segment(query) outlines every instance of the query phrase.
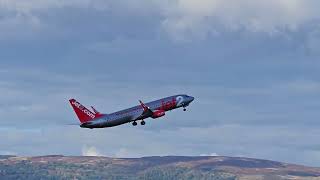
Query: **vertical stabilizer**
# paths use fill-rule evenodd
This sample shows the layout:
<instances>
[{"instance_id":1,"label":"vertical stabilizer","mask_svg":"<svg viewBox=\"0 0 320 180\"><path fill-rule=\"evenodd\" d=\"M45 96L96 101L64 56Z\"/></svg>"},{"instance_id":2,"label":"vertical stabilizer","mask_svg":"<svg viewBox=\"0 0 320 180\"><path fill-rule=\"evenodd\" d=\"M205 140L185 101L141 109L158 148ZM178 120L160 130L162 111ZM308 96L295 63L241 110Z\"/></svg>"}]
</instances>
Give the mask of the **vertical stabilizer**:
<instances>
[{"instance_id":1,"label":"vertical stabilizer","mask_svg":"<svg viewBox=\"0 0 320 180\"><path fill-rule=\"evenodd\" d=\"M69 101L75 112L81 123L84 123L92 120L98 117L99 116L101 115L99 113L98 115L92 112L88 109L85 107L80 103L74 99L70 99Z\"/></svg>"}]
</instances>

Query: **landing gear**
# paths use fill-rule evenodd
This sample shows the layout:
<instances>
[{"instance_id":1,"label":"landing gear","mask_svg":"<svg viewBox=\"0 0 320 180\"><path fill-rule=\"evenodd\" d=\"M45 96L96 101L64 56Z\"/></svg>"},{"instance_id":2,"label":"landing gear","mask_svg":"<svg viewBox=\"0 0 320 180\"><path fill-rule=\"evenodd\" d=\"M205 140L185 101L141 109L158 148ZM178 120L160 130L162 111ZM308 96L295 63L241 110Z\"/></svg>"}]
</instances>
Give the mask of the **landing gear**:
<instances>
[{"instance_id":1,"label":"landing gear","mask_svg":"<svg viewBox=\"0 0 320 180\"><path fill-rule=\"evenodd\" d=\"M186 111L186 109L187 108L183 107L183 111Z\"/></svg>"},{"instance_id":2,"label":"landing gear","mask_svg":"<svg viewBox=\"0 0 320 180\"><path fill-rule=\"evenodd\" d=\"M143 119L140 123L141 125L145 125L146 124L144 120ZM137 122L135 121L133 122L132 123L133 126L137 126Z\"/></svg>"},{"instance_id":3,"label":"landing gear","mask_svg":"<svg viewBox=\"0 0 320 180\"><path fill-rule=\"evenodd\" d=\"M137 122L135 121L131 124L134 126L138 125L137 124Z\"/></svg>"}]
</instances>

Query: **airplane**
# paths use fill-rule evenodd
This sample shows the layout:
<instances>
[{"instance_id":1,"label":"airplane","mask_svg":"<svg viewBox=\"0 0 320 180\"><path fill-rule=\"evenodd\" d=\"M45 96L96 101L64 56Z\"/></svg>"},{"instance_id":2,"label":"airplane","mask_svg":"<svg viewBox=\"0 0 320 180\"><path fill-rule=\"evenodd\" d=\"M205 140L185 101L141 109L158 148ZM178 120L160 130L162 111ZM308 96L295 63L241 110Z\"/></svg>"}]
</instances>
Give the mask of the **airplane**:
<instances>
[{"instance_id":1,"label":"airplane","mask_svg":"<svg viewBox=\"0 0 320 180\"><path fill-rule=\"evenodd\" d=\"M93 112L85 107L75 99L70 99L69 101L75 112L77 116L80 121L80 128L89 128L91 129L96 128L103 128L116 126L132 122L132 125L135 126L137 125L137 121L141 120L140 125L146 125L144 119L150 118L156 119L161 117L165 115L166 111L171 111L171 110L183 107L183 110L186 111L186 107L194 100L194 97L182 94L184 95L177 95L168 97L147 103L145 104L139 99L140 105L127 109L119 111L109 114L105 114L101 113L91 106Z\"/></svg>"}]
</instances>

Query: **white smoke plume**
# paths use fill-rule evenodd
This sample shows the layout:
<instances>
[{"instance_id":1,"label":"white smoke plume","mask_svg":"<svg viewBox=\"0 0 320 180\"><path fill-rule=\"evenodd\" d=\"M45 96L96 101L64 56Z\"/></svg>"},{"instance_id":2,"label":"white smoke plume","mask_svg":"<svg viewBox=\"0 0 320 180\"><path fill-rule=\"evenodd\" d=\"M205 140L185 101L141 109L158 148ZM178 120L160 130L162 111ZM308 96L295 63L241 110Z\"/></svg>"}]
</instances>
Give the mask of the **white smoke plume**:
<instances>
[{"instance_id":1,"label":"white smoke plume","mask_svg":"<svg viewBox=\"0 0 320 180\"><path fill-rule=\"evenodd\" d=\"M103 154L102 154L98 151L96 147L92 146L89 146L85 145L84 147L83 145L82 152L82 156L103 156Z\"/></svg>"}]
</instances>

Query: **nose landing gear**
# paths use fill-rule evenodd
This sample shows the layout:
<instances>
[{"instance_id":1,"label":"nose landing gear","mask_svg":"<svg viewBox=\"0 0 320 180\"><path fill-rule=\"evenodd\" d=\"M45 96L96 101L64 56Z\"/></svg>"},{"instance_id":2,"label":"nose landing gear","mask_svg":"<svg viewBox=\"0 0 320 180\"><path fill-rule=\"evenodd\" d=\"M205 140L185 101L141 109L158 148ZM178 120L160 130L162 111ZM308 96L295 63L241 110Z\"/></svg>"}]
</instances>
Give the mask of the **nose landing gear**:
<instances>
[{"instance_id":1,"label":"nose landing gear","mask_svg":"<svg viewBox=\"0 0 320 180\"><path fill-rule=\"evenodd\" d=\"M186 106L183 106L183 111L186 111Z\"/></svg>"},{"instance_id":2,"label":"nose landing gear","mask_svg":"<svg viewBox=\"0 0 320 180\"><path fill-rule=\"evenodd\" d=\"M188 104L182 104L183 110L184 111L186 111L186 106L187 108Z\"/></svg>"}]
</instances>

